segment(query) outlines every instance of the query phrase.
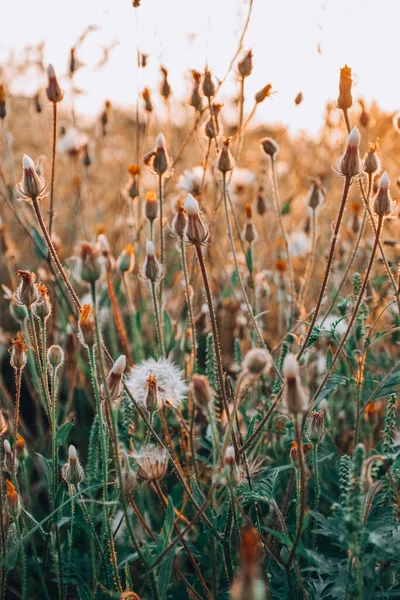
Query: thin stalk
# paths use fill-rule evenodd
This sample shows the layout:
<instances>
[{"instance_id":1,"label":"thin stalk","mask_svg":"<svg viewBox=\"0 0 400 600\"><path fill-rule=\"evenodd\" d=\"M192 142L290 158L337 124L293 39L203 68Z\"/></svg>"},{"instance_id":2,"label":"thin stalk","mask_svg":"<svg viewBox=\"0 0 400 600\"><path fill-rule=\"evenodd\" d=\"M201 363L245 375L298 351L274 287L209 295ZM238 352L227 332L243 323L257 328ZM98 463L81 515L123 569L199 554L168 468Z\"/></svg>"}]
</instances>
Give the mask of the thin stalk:
<instances>
[{"instance_id":1,"label":"thin stalk","mask_svg":"<svg viewBox=\"0 0 400 600\"><path fill-rule=\"evenodd\" d=\"M164 239L163 216L164 193L163 184L163 176L160 174L158 177L159 204L159 209L160 231L160 241L159 239L160 247L160 264L161 262L163 273L164 271L164 264L165 260L164 255ZM159 293L160 299L160 309L162 312L163 298L163 280L161 280ZM161 317L161 326L162 324L162 315Z\"/></svg>"},{"instance_id":2,"label":"thin stalk","mask_svg":"<svg viewBox=\"0 0 400 600\"><path fill-rule=\"evenodd\" d=\"M189 321L191 332L192 342L192 346L191 351L193 364L192 365L193 372L197 371L196 370L196 357L197 353L196 334L196 330L194 321L193 308L190 291L190 286L188 273L187 266L186 251L185 244L182 237L180 243L181 256L182 268L184 275L186 300L188 309Z\"/></svg>"},{"instance_id":3,"label":"thin stalk","mask_svg":"<svg viewBox=\"0 0 400 600\"><path fill-rule=\"evenodd\" d=\"M2 556L3 564L1 568L1 579L0 596L0 600L4 600L5 595L6 583L6 537L4 515L3 509L4 505L3 480L3 476L0 479L0 522L1 544L1 552ZM3 456L3 442L0 445L0 464L3 464L4 457Z\"/></svg>"},{"instance_id":4,"label":"thin stalk","mask_svg":"<svg viewBox=\"0 0 400 600\"><path fill-rule=\"evenodd\" d=\"M212 126L214 135L214 139L217 152L219 151L219 146L217 136L217 123L213 110L212 111L211 99L212 98L208 97L208 104L210 116L212 122Z\"/></svg>"},{"instance_id":5,"label":"thin stalk","mask_svg":"<svg viewBox=\"0 0 400 600\"><path fill-rule=\"evenodd\" d=\"M156 333L157 343L159 347L160 357L162 357L165 355L164 348L163 339L162 341L161 325L159 311L158 302L155 287L155 283L152 281L150 281L150 286L154 313L156 328ZM161 281L160 284L161 286Z\"/></svg>"},{"instance_id":6,"label":"thin stalk","mask_svg":"<svg viewBox=\"0 0 400 600\"><path fill-rule=\"evenodd\" d=\"M54 193L55 173L56 151L57 127L57 103L53 101L53 119L52 142L52 160L51 173L50 196L49 226L48 229L50 238L51 237L52 227L54 212Z\"/></svg>"},{"instance_id":7,"label":"thin stalk","mask_svg":"<svg viewBox=\"0 0 400 600\"><path fill-rule=\"evenodd\" d=\"M299 516L295 538L286 564L288 568L294 559L296 550L301 537L305 512L306 496L306 486L305 469L304 456L302 444L302 437L301 426L298 420L298 415L296 415L295 426L296 439L298 447L300 478L300 505Z\"/></svg>"},{"instance_id":8,"label":"thin stalk","mask_svg":"<svg viewBox=\"0 0 400 600\"><path fill-rule=\"evenodd\" d=\"M253 433L240 448L240 452L243 454L256 440L262 431L264 427L270 418L277 407L281 399L283 392L283 387L275 398L272 404L265 414L261 421L257 426Z\"/></svg>"},{"instance_id":9,"label":"thin stalk","mask_svg":"<svg viewBox=\"0 0 400 600\"><path fill-rule=\"evenodd\" d=\"M18 521L18 516L14 520L14 521L18 537L21 543L20 554L22 575L21 580L21 599L26 600L27 596L27 569L26 560L25 549L22 536L20 527Z\"/></svg>"},{"instance_id":10,"label":"thin stalk","mask_svg":"<svg viewBox=\"0 0 400 600\"><path fill-rule=\"evenodd\" d=\"M312 240L311 245L311 250L307 258L307 262L305 271L305 275L304 284L300 294L299 303L299 307L305 306L307 298L311 276L313 272L314 265L316 256L317 234L316 208L312 208L311 235Z\"/></svg>"},{"instance_id":11,"label":"thin stalk","mask_svg":"<svg viewBox=\"0 0 400 600\"><path fill-rule=\"evenodd\" d=\"M315 492L314 501L314 511L318 513L319 507L319 502L321 489L320 486L320 482L318 464L318 444L313 441L312 448L312 461L313 465L314 485L314 494ZM313 534L312 542L312 546L315 550L316 544L316 534Z\"/></svg>"},{"instance_id":12,"label":"thin stalk","mask_svg":"<svg viewBox=\"0 0 400 600\"><path fill-rule=\"evenodd\" d=\"M351 178L346 177L343 190L341 202L338 215L334 229L327 263L321 287L319 292L315 309L304 341L297 356L298 360L300 359L306 349L318 317L324 295L328 281L334 257L336 246L346 204L351 184Z\"/></svg>"},{"instance_id":13,"label":"thin stalk","mask_svg":"<svg viewBox=\"0 0 400 600\"><path fill-rule=\"evenodd\" d=\"M16 444L18 431L19 413L20 407L21 385L22 369L15 369L15 376L16 386L15 399L14 422L14 438L12 460L12 466L11 471L14 477L14 470L16 458Z\"/></svg>"}]
</instances>

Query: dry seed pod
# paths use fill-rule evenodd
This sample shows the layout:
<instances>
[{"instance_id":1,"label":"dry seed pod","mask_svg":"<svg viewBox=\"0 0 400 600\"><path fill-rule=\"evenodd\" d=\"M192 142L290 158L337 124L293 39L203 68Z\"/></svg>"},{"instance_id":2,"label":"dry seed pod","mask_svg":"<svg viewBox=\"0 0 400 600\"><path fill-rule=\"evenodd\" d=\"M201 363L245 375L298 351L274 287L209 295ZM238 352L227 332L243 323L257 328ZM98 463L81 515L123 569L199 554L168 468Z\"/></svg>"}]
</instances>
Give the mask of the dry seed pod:
<instances>
[{"instance_id":1,"label":"dry seed pod","mask_svg":"<svg viewBox=\"0 0 400 600\"><path fill-rule=\"evenodd\" d=\"M358 129L354 126L348 137L346 149L339 162L338 173L349 179L355 177L360 174L363 169L363 163L360 157L359 149L360 141L360 135Z\"/></svg>"},{"instance_id":2,"label":"dry seed pod","mask_svg":"<svg viewBox=\"0 0 400 600\"><path fill-rule=\"evenodd\" d=\"M47 95L50 102L56 103L60 102L63 98L63 92L59 85L55 72L55 70L52 64L49 64L47 68L48 84L47 90Z\"/></svg>"},{"instance_id":3,"label":"dry seed pod","mask_svg":"<svg viewBox=\"0 0 400 600\"><path fill-rule=\"evenodd\" d=\"M351 92L352 88L352 76L351 78L352 70L346 65L340 69L339 91L339 95L337 101L337 106L342 110L347 110L352 107L353 101Z\"/></svg>"}]
</instances>

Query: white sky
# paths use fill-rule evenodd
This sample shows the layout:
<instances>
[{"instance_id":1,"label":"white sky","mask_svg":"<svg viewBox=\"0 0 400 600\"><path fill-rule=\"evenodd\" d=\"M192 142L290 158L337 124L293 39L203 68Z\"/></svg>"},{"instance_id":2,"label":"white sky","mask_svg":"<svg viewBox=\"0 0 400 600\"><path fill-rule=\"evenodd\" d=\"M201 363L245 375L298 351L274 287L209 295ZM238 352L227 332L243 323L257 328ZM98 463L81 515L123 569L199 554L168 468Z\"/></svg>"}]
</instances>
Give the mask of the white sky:
<instances>
[{"instance_id":1,"label":"white sky","mask_svg":"<svg viewBox=\"0 0 400 600\"><path fill-rule=\"evenodd\" d=\"M136 46L138 41L140 50L150 54L148 67L140 72L140 89L146 85L154 88L160 82L159 63L167 65L175 98L181 98L189 88L188 69L202 70L206 61L217 76L222 77L236 48L247 12L247 0L142 0L142 6L134 11L129 0L7 0L2 4L0 31L0 63L4 63L12 49L19 56L23 47L43 40L46 44L45 59L52 62L60 75L66 73L69 49L89 23L98 25L100 30L89 35L78 56L87 66L79 71L76 82L87 93L79 98L78 107L83 113L93 115L107 98L116 104L132 106L136 97ZM400 88L397 64L400 15L400 2L396 0L292 0L254 0L253 16L244 44L245 49L252 48L255 54L253 75L246 81L249 111L252 105L254 93L265 84L271 83L278 93L260 107L257 118L270 122L280 121L291 126L291 130L302 129L315 132L320 124L325 101L336 98L339 69L345 62L352 67L355 81L355 95L364 97L368 103L375 98L384 109L394 112L400 108ZM102 48L115 40L120 44L112 52L110 61L101 71L93 68L101 57ZM27 82L20 79L9 83L15 92L24 87L28 94L36 91L38 80L33 77ZM305 95L303 104L295 108L293 100L300 90ZM224 87L224 94L233 95L235 83L231 80ZM135 11L138 21L138 40L136 34Z\"/></svg>"}]
</instances>

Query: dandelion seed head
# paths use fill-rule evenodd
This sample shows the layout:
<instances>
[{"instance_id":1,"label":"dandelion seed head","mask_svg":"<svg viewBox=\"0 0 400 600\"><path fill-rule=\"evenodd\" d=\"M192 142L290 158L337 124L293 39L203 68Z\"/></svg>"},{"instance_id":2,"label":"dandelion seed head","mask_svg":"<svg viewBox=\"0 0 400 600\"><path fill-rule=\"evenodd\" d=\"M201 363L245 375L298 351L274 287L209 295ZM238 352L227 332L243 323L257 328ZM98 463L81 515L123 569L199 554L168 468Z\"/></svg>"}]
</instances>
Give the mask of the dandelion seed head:
<instances>
[{"instance_id":1,"label":"dandelion seed head","mask_svg":"<svg viewBox=\"0 0 400 600\"><path fill-rule=\"evenodd\" d=\"M131 393L137 402L144 407L146 406L146 400L148 388L148 380L151 375L156 378L158 389L158 396L162 405L166 404L171 406L175 409L179 408L186 396L188 388L182 377L181 372L176 365L166 359L157 359L151 358L144 361L132 368L126 382Z\"/></svg>"}]
</instances>

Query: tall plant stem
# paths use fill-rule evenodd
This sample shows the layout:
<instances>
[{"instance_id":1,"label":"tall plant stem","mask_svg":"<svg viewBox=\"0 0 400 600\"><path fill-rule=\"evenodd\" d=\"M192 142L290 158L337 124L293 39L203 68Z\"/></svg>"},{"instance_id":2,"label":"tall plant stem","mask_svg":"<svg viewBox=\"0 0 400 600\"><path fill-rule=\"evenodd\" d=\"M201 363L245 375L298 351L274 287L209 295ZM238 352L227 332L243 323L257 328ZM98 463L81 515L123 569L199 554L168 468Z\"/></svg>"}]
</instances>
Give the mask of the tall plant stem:
<instances>
[{"instance_id":1,"label":"tall plant stem","mask_svg":"<svg viewBox=\"0 0 400 600\"><path fill-rule=\"evenodd\" d=\"M194 324L193 306L190 291L190 286L187 266L186 251L185 244L182 237L180 241L181 258L183 274L184 274L185 290L186 301L188 309L189 321L191 331L192 345L191 351L192 357L192 367L194 373L196 370L196 358L197 354L196 333L195 322Z\"/></svg>"},{"instance_id":2,"label":"tall plant stem","mask_svg":"<svg viewBox=\"0 0 400 600\"><path fill-rule=\"evenodd\" d=\"M53 101L53 113L52 136L52 158L51 173L50 196L49 224L48 231L51 238L52 227L54 212L54 193L55 173L56 151L57 127L57 103Z\"/></svg>"},{"instance_id":3,"label":"tall plant stem","mask_svg":"<svg viewBox=\"0 0 400 600\"><path fill-rule=\"evenodd\" d=\"M313 271L315 261L316 253L317 235L316 208L312 208L311 232L311 236L312 240L311 245L311 249L307 259L307 262L305 272L304 284L300 294L299 301L299 307L305 306L311 278Z\"/></svg>"},{"instance_id":4,"label":"tall plant stem","mask_svg":"<svg viewBox=\"0 0 400 600\"><path fill-rule=\"evenodd\" d=\"M114 315L115 322L122 346L124 350L128 364L131 365L132 363L131 354L129 346L127 334L117 299L114 286L110 272L107 272L107 287L113 311Z\"/></svg>"},{"instance_id":5,"label":"tall plant stem","mask_svg":"<svg viewBox=\"0 0 400 600\"><path fill-rule=\"evenodd\" d=\"M4 600L5 595L6 583L6 536L4 516L3 507L5 506L4 502L3 483L3 476L0 480L0 522L1 544L1 553L3 564L1 568L1 581L0 596L0 600ZM3 441L0 444L0 464L3 464Z\"/></svg>"},{"instance_id":6,"label":"tall plant stem","mask_svg":"<svg viewBox=\"0 0 400 600\"><path fill-rule=\"evenodd\" d=\"M19 413L20 407L21 386L22 370L20 369L15 369L15 375L16 387L15 398L14 421L14 438L12 460L12 466L11 471L14 478L14 472L16 457L16 444L18 432Z\"/></svg>"},{"instance_id":7,"label":"tall plant stem","mask_svg":"<svg viewBox=\"0 0 400 600\"><path fill-rule=\"evenodd\" d=\"M210 114L211 122L212 120L212 125L214 136L215 145L217 152L219 151L218 134L217 122L214 113L212 109L211 99L212 98L208 97L208 105Z\"/></svg>"},{"instance_id":8,"label":"tall plant stem","mask_svg":"<svg viewBox=\"0 0 400 600\"><path fill-rule=\"evenodd\" d=\"M239 162L242 147L244 132L243 122L244 114L244 85L245 77L241 76L240 79L239 105L239 117L237 133L237 142L235 152L235 162Z\"/></svg>"},{"instance_id":9,"label":"tall plant stem","mask_svg":"<svg viewBox=\"0 0 400 600\"><path fill-rule=\"evenodd\" d=\"M158 177L159 207L160 233L160 241L159 239L160 247L160 261L164 273L164 264L165 260L164 255L164 238L163 215L164 194L163 183L163 176L160 174ZM163 279L160 282L160 309L162 312L163 296Z\"/></svg>"},{"instance_id":10,"label":"tall plant stem","mask_svg":"<svg viewBox=\"0 0 400 600\"><path fill-rule=\"evenodd\" d=\"M163 357L165 353L162 333L161 326L161 321L159 312L158 301L154 282L150 280L150 284L153 306L154 313L156 328L156 332L157 342L159 347L160 357ZM160 284L161 286L161 281Z\"/></svg>"},{"instance_id":11,"label":"tall plant stem","mask_svg":"<svg viewBox=\"0 0 400 600\"><path fill-rule=\"evenodd\" d=\"M289 567L294 559L296 550L301 537L305 512L306 494L306 484L305 471L304 456L302 444L302 439L301 426L298 419L298 415L296 415L295 426L296 439L298 447L300 478L300 500L299 515L296 533L292 548L291 548L286 565Z\"/></svg>"},{"instance_id":12,"label":"tall plant stem","mask_svg":"<svg viewBox=\"0 0 400 600\"><path fill-rule=\"evenodd\" d=\"M273 194L275 211L282 237L283 238L285 247L288 265L291 295L291 315L294 316L294 308L296 304L296 294L294 276L293 267L290 253L289 240L284 225L282 215L282 210L280 198L278 179L276 168L276 162L274 156L271 156L271 166L273 189Z\"/></svg>"},{"instance_id":13,"label":"tall plant stem","mask_svg":"<svg viewBox=\"0 0 400 600\"><path fill-rule=\"evenodd\" d=\"M351 183L351 178L346 177L343 189L342 198L337 219L334 228L327 264L325 270L324 275L313 316L306 336L302 346L299 351L297 358L300 359L306 349L314 327L317 320L326 288L334 258L335 251L339 233L348 196Z\"/></svg>"},{"instance_id":14,"label":"tall plant stem","mask_svg":"<svg viewBox=\"0 0 400 600\"><path fill-rule=\"evenodd\" d=\"M260 342L264 349L268 351L267 345L265 343L262 334L255 318L253 312L249 299L246 292L242 277L241 276L234 243L232 228L230 220L229 210L227 198L226 181L226 173L223 173L223 195L229 238L236 271L243 297L255 331ZM274 368L278 376L282 382L282 377L278 368L272 359Z\"/></svg>"},{"instance_id":15,"label":"tall plant stem","mask_svg":"<svg viewBox=\"0 0 400 600\"><path fill-rule=\"evenodd\" d=\"M379 241L383 223L383 217L379 216L374 243L368 265L364 277L360 292L357 299L349 322L346 330L335 353L332 358L332 362L330 370L326 374L311 400L310 401L308 409L303 418L303 424L305 421L306 416L311 409L315 401L324 387L327 381L334 369L337 361L350 333L365 293L369 281L370 275ZM361 413L359 409L356 419L356 431L358 430L358 426Z\"/></svg>"},{"instance_id":16,"label":"tall plant stem","mask_svg":"<svg viewBox=\"0 0 400 600\"><path fill-rule=\"evenodd\" d=\"M314 485L314 494L315 492L314 501L314 511L318 512L319 507L320 491L321 493L320 484L318 464L318 443L313 442L312 447L312 461L313 465ZM314 532L312 539L312 546L315 550L316 544L316 535Z\"/></svg>"}]
</instances>

